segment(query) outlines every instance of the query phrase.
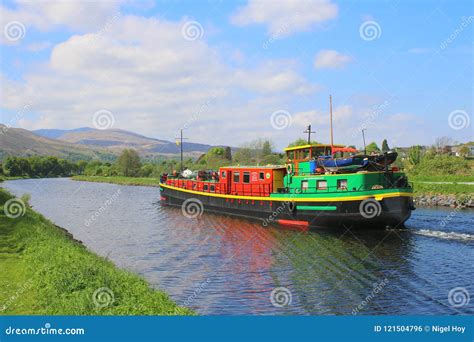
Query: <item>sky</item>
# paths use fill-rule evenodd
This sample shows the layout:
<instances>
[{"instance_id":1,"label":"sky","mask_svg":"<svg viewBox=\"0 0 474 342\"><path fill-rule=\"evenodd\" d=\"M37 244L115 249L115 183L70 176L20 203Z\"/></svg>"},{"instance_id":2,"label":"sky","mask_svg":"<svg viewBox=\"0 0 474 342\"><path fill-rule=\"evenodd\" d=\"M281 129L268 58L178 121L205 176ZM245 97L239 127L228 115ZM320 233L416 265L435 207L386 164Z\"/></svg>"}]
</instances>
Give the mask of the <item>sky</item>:
<instances>
[{"instance_id":1,"label":"sky","mask_svg":"<svg viewBox=\"0 0 474 342\"><path fill-rule=\"evenodd\" d=\"M8 126L29 129L52 128L69 129L84 127L124 129L155 138L174 140L181 128L190 142L239 146L257 138L271 139L278 150L304 135L303 131L311 124L315 141L329 143L329 94L333 100L334 143L362 146L361 130L365 128L366 142L388 140L389 146L430 145L437 137L447 136L458 142L473 141L474 8L470 1L391 1L274 0L224 1L220 0L172 1L41 1L2 1L0 5L0 47L1 51L0 94L0 122Z\"/></svg>"}]
</instances>

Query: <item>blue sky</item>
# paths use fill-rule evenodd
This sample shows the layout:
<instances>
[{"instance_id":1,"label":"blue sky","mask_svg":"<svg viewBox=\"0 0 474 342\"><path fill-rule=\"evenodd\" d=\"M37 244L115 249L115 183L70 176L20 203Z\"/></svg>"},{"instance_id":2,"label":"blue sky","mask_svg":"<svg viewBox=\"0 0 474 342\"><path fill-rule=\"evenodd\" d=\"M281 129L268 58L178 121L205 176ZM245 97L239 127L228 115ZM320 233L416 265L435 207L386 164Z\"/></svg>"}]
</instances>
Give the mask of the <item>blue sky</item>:
<instances>
[{"instance_id":1,"label":"blue sky","mask_svg":"<svg viewBox=\"0 0 474 342\"><path fill-rule=\"evenodd\" d=\"M93 127L126 129L149 136L171 140L182 127L193 142L239 145L258 137L271 138L279 149L300 136L306 125L312 124L318 141L328 142L328 95L333 97L336 142L361 146L360 129L367 128L368 140L380 142L386 137L391 145L432 144L437 137L446 135L459 142L473 140L473 49L474 11L470 1L242 1L202 1L69 1L3 2L0 8L2 32L1 42L1 123L28 129Z\"/></svg>"}]
</instances>

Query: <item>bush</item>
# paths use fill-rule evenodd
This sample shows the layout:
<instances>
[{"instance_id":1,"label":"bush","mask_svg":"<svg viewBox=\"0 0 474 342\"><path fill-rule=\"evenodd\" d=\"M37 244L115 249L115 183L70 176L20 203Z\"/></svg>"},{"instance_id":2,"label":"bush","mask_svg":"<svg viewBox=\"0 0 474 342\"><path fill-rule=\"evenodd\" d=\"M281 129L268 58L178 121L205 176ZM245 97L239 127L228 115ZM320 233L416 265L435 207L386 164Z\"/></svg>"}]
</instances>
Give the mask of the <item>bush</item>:
<instances>
[{"instance_id":1,"label":"bush","mask_svg":"<svg viewBox=\"0 0 474 342\"><path fill-rule=\"evenodd\" d=\"M461 157L446 155L432 154L428 153L421 157L419 164L412 168L411 173L414 175L432 176L443 175L468 175L472 174L472 172L468 161Z\"/></svg>"}]
</instances>

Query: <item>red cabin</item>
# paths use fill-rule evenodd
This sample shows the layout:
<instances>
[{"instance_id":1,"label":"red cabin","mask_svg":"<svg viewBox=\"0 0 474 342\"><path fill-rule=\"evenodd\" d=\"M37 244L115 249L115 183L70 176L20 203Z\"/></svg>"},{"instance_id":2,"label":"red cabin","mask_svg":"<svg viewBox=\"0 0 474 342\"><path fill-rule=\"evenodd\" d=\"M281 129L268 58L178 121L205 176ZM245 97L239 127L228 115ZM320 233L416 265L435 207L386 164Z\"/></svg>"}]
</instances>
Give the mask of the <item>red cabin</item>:
<instances>
[{"instance_id":1,"label":"red cabin","mask_svg":"<svg viewBox=\"0 0 474 342\"><path fill-rule=\"evenodd\" d=\"M218 181L214 180L210 181L204 181L193 179L181 179L170 178L166 180L166 184L177 187L189 190L202 192L246 196L269 196L272 192L276 192L279 188L283 188L283 180L286 173L286 168L278 166L246 167L233 167L221 167L219 171Z\"/></svg>"},{"instance_id":2,"label":"red cabin","mask_svg":"<svg viewBox=\"0 0 474 342\"><path fill-rule=\"evenodd\" d=\"M278 188L283 188L283 181L286 171L284 167L273 166L261 167L256 166L252 167L247 167L243 166L241 167L220 167L219 180L223 187L227 189L227 193L232 195L253 196L269 196L271 192L276 192Z\"/></svg>"}]
</instances>

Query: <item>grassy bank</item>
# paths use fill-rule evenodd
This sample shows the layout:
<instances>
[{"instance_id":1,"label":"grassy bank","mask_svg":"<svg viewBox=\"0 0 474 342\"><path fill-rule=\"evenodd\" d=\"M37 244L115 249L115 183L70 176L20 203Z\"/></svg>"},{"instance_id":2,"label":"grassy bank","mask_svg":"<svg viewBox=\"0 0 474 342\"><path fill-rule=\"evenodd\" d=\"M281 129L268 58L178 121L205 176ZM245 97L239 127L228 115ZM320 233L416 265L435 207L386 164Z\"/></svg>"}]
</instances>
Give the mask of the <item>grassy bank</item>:
<instances>
[{"instance_id":1,"label":"grassy bank","mask_svg":"<svg viewBox=\"0 0 474 342\"><path fill-rule=\"evenodd\" d=\"M410 181L417 182L454 182L452 183L461 182L474 182L474 174L473 176L467 175L463 176L455 175L433 176L419 176L421 175L412 176L408 174Z\"/></svg>"},{"instance_id":2,"label":"grassy bank","mask_svg":"<svg viewBox=\"0 0 474 342\"><path fill-rule=\"evenodd\" d=\"M432 184L420 182L413 182L415 195L452 195L457 197L470 194L474 196L474 185L460 184Z\"/></svg>"},{"instance_id":3,"label":"grassy bank","mask_svg":"<svg viewBox=\"0 0 474 342\"><path fill-rule=\"evenodd\" d=\"M106 177L104 176L79 176L74 176L70 179L81 181L97 182L108 183L120 184L125 185L150 186L159 186L159 179L157 178L134 177L114 176Z\"/></svg>"},{"instance_id":4,"label":"grassy bank","mask_svg":"<svg viewBox=\"0 0 474 342\"><path fill-rule=\"evenodd\" d=\"M24 215L17 218L6 217L6 213L14 212L5 208L5 202L13 197L0 187L0 314L81 315L185 315L194 314L191 310L177 306L165 293L151 289L143 279L129 272L119 269L107 260L92 253L63 230L57 227L38 213L25 206Z\"/></svg>"}]
</instances>

